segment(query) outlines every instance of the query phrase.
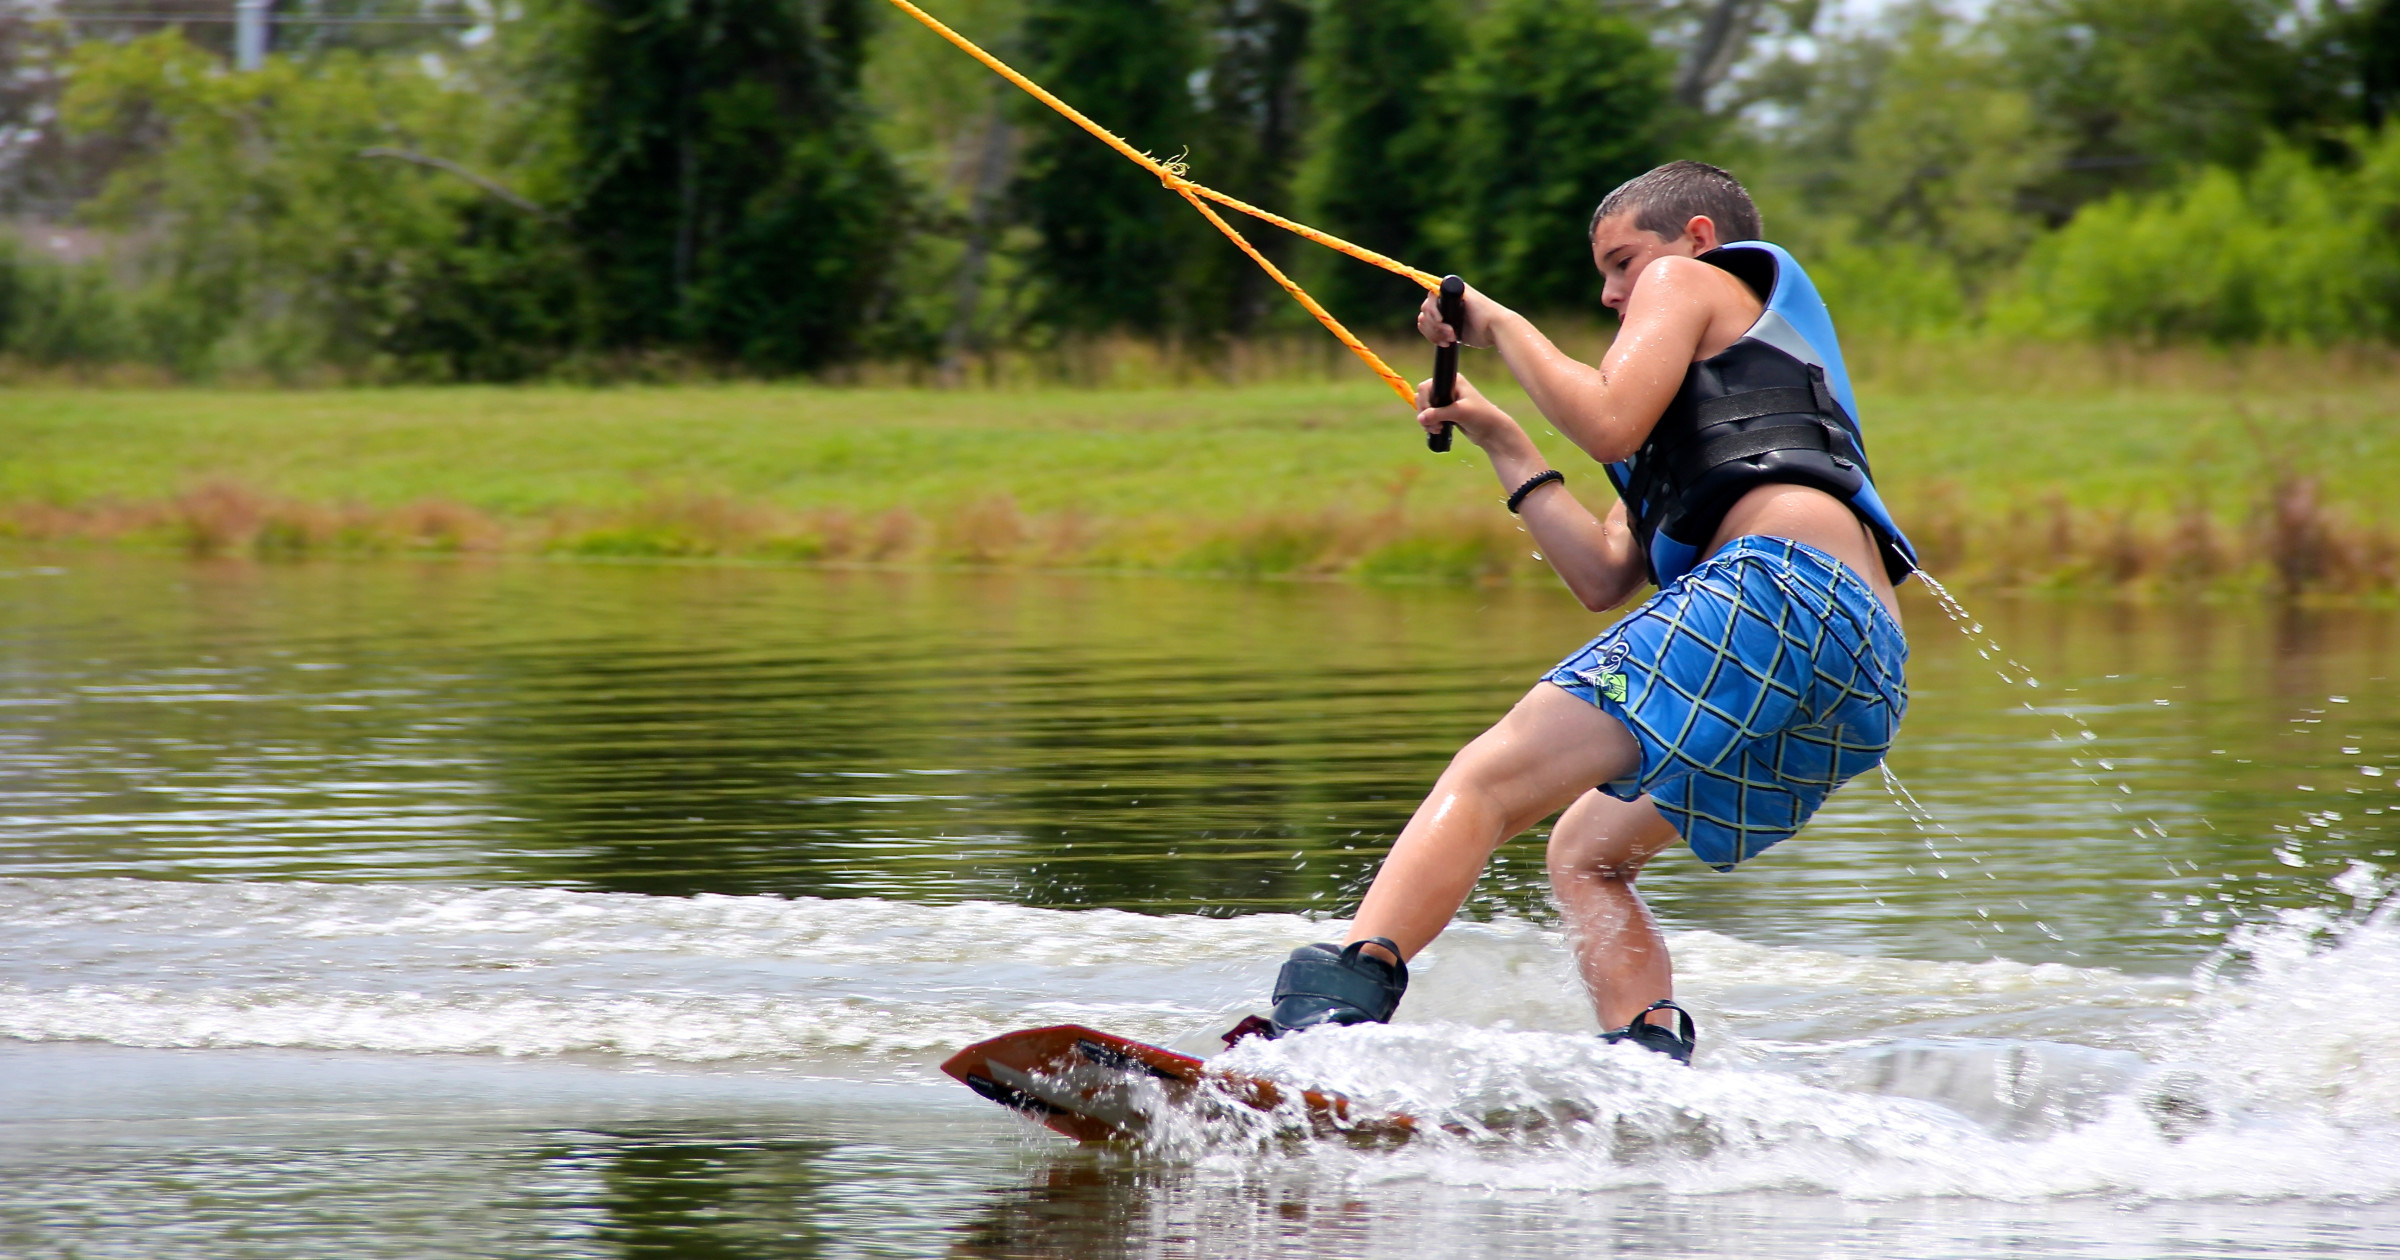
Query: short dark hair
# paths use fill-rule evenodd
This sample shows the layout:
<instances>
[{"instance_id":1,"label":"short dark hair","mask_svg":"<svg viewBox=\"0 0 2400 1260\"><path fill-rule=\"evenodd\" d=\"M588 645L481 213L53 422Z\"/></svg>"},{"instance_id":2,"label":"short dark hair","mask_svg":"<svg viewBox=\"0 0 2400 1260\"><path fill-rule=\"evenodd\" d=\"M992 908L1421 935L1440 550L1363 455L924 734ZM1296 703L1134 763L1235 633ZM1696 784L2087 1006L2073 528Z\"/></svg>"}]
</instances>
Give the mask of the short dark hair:
<instances>
[{"instance_id":1,"label":"short dark hair","mask_svg":"<svg viewBox=\"0 0 2400 1260\"><path fill-rule=\"evenodd\" d=\"M1596 234L1598 223L1629 211L1635 212L1634 226L1670 241L1682 239L1689 219L1704 214L1715 224L1722 242L1760 239L1763 230L1758 210L1739 181L1724 169L1696 161L1680 160L1664 164L1618 186L1598 204L1587 230L1587 239Z\"/></svg>"}]
</instances>

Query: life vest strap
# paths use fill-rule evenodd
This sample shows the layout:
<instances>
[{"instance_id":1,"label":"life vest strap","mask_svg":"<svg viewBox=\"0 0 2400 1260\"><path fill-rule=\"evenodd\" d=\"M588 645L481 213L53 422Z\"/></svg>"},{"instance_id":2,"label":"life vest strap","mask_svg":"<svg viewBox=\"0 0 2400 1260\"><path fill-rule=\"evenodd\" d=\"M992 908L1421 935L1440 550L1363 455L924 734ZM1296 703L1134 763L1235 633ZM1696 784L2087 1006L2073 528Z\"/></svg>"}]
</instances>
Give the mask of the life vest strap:
<instances>
[{"instance_id":1,"label":"life vest strap","mask_svg":"<svg viewBox=\"0 0 2400 1260\"><path fill-rule=\"evenodd\" d=\"M1700 401L1695 408L1698 427L1704 427L1781 414L1818 414L1818 392L1810 387L1785 386L1756 389Z\"/></svg>"},{"instance_id":2,"label":"life vest strap","mask_svg":"<svg viewBox=\"0 0 2400 1260\"><path fill-rule=\"evenodd\" d=\"M1828 426L1817 421L1803 424L1778 425L1735 432L1697 442L1676 453L1678 480L1687 485L1698 482L1706 473L1725 464L1777 451L1806 450L1848 457L1847 443L1840 442Z\"/></svg>"}]
</instances>

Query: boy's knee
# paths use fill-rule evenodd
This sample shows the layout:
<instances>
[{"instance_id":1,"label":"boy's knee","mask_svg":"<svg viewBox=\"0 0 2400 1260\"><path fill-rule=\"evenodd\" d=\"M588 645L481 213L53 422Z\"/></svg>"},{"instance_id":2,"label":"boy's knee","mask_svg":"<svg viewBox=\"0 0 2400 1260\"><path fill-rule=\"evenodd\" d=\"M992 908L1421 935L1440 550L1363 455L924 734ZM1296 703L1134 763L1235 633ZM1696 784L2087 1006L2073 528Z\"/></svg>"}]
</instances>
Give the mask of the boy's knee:
<instances>
[{"instance_id":1,"label":"boy's knee","mask_svg":"<svg viewBox=\"0 0 2400 1260\"><path fill-rule=\"evenodd\" d=\"M1567 879L1630 881L1638 875L1643 860L1620 847L1571 840L1565 843L1554 832L1546 853L1546 864L1550 878L1555 882Z\"/></svg>"},{"instance_id":2,"label":"boy's knee","mask_svg":"<svg viewBox=\"0 0 2400 1260\"><path fill-rule=\"evenodd\" d=\"M1553 880L1571 877L1629 881L1636 877L1647 860L1679 839L1674 830L1647 801L1623 802L1595 790L1578 799L1562 816L1552 830L1546 850L1546 865Z\"/></svg>"}]
</instances>

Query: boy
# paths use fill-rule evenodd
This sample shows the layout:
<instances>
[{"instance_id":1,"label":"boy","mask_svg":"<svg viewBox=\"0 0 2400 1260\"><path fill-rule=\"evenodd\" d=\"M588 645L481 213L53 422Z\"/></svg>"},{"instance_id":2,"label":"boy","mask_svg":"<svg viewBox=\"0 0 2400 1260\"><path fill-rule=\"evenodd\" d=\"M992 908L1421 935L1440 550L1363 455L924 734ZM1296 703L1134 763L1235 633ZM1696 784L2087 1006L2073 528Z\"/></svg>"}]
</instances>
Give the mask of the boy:
<instances>
[{"instance_id":1,"label":"boy","mask_svg":"<svg viewBox=\"0 0 2400 1260\"><path fill-rule=\"evenodd\" d=\"M1484 452L1543 555L1590 610L1619 606L1647 579L1660 591L1544 677L1503 719L1455 756L1384 862L1343 943L1296 949L1276 983L1273 1031L1390 1019L1407 984L1406 962L1444 930L1498 845L1564 807L1548 844L1548 870L1605 1035L1689 1061L1696 1037L1691 1017L1674 1003L1666 944L1632 884L1645 861L1680 839L1721 872L1795 833L1835 787L1881 762L1906 705L1906 652L1893 585L1914 568L1913 554L1870 482L1849 386L1829 317L1805 273L1779 248L1759 242L1759 215L1739 182L1715 166L1675 161L1616 188L1594 212L1589 241L1621 329L1597 370L1565 357L1526 319L1469 289L1462 328L1447 326L1429 297L1418 324L1431 341L1494 347L1554 428L1607 468L1620 502L1599 520L1565 490L1518 424L1461 378L1453 405L1420 411L1427 432L1449 422Z\"/></svg>"}]
</instances>

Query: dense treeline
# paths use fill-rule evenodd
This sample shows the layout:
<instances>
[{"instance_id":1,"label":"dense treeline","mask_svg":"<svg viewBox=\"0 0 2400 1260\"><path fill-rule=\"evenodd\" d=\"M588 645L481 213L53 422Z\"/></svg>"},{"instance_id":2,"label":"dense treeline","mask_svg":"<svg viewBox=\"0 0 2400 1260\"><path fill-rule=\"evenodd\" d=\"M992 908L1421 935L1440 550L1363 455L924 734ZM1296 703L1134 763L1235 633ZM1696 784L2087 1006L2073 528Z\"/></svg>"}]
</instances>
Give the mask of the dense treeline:
<instances>
[{"instance_id":1,"label":"dense treeline","mask_svg":"<svg viewBox=\"0 0 2400 1260\"><path fill-rule=\"evenodd\" d=\"M491 379L705 369L801 373L860 358L956 364L974 352L1123 332L1195 345L1297 325L1298 315L1261 273L1156 182L875 0L538 0L514 20L362 47L293 39L253 72L178 31L68 40L66 27L0 18L5 199L25 231L0 268L0 351L23 363L150 363L182 376ZM947 0L936 11L1154 155L1186 154L1197 178L1542 312L1597 317L1597 281L1581 258L1584 215L1609 186L1672 155L1733 165L1759 193L1771 234L1808 253L1844 319L1885 333L2339 341L2400 335L2400 135L2383 127L2400 97L2400 0L1995 0L1966 17L1920 2L1842 26L1798 0ZM1372 329L1404 319L1412 286L1262 228L1255 239L1345 317Z\"/></svg>"}]
</instances>

